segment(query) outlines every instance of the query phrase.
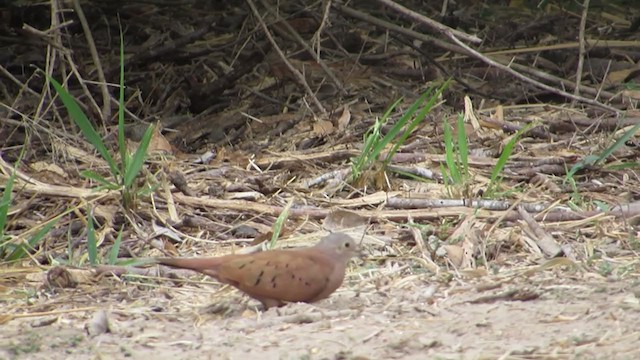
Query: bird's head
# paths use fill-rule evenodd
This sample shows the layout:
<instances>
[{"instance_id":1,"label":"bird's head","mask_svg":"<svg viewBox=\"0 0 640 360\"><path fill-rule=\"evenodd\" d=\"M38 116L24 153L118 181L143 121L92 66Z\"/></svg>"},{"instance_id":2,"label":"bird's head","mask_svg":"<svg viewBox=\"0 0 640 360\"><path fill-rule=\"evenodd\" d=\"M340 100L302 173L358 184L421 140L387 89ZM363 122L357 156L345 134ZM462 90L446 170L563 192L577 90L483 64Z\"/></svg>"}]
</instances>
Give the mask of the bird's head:
<instances>
[{"instance_id":1,"label":"bird's head","mask_svg":"<svg viewBox=\"0 0 640 360\"><path fill-rule=\"evenodd\" d=\"M358 255L360 250L358 245L354 239L348 235L343 233L337 232L338 233L333 233L323 238L317 246L338 256L343 257L348 259L353 256Z\"/></svg>"}]
</instances>

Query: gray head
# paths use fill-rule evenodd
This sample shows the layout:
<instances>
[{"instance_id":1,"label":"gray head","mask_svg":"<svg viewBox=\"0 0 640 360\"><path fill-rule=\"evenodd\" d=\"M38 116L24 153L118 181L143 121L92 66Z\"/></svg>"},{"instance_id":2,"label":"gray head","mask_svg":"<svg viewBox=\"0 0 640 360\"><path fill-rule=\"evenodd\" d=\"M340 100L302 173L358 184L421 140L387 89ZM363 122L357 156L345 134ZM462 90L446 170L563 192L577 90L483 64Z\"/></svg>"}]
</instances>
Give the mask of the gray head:
<instances>
[{"instance_id":1,"label":"gray head","mask_svg":"<svg viewBox=\"0 0 640 360\"><path fill-rule=\"evenodd\" d=\"M338 233L333 233L321 239L319 243L315 246L318 248L331 253L337 256L343 257L348 259L355 255L359 253L358 245L353 238L348 235L343 233L337 232Z\"/></svg>"}]
</instances>

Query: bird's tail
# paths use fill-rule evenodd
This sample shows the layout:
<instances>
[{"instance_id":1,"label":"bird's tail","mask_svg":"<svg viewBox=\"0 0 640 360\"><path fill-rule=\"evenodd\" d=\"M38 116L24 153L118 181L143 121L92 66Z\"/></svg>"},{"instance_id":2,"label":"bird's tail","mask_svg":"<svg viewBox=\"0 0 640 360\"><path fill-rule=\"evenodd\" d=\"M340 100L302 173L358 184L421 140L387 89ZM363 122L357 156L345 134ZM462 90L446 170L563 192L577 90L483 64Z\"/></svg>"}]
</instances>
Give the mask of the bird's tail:
<instances>
[{"instance_id":1,"label":"bird's tail","mask_svg":"<svg viewBox=\"0 0 640 360\"><path fill-rule=\"evenodd\" d=\"M168 258L155 258L156 264L159 264L177 268L193 270L199 272L212 276L216 276L217 270L221 263L220 258Z\"/></svg>"}]
</instances>

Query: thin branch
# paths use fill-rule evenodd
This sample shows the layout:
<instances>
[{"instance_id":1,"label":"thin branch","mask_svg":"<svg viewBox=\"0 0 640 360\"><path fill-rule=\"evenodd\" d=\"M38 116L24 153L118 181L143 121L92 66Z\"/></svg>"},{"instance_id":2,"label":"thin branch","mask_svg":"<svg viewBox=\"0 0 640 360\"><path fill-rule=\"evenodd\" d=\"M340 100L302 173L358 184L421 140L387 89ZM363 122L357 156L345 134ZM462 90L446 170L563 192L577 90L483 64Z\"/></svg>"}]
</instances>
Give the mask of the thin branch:
<instances>
[{"instance_id":1,"label":"thin branch","mask_svg":"<svg viewBox=\"0 0 640 360\"><path fill-rule=\"evenodd\" d=\"M4 75L22 89L23 89L30 94L35 96L39 96L41 94L39 94L30 88L25 84L23 83L9 72L5 67L0 64L0 74Z\"/></svg>"},{"instance_id":2,"label":"thin branch","mask_svg":"<svg viewBox=\"0 0 640 360\"><path fill-rule=\"evenodd\" d=\"M528 66L516 63L511 63L510 67L520 72L543 80L547 83L552 84L570 89L574 89L576 84L572 81L552 75L547 72ZM582 86L582 92L586 95L592 96L595 98L603 98L607 100L611 100L618 95L604 90L595 89L589 86Z\"/></svg>"},{"instance_id":3,"label":"thin branch","mask_svg":"<svg viewBox=\"0 0 640 360\"><path fill-rule=\"evenodd\" d=\"M493 66L510 74L523 82L528 83L545 90L573 100L602 108L615 113L619 114L620 110L591 99L572 94L555 88L533 79L529 78L514 70L510 67L499 63L466 45L459 37L465 40L472 41L476 41L469 35L455 30L438 23L422 15L395 3L390 0L377 0L385 5L415 20L423 23L437 30L453 41L453 42L463 49L456 51L478 59L489 65ZM346 9L339 9L343 11Z\"/></svg>"},{"instance_id":4,"label":"thin branch","mask_svg":"<svg viewBox=\"0 0 640 360\"><path fill-rule=\"evenodd\" d=\"M256 7L252 0L246 0L258 22L262 28L267 38L274 48L284 63L298 81L301 86L303 86L307 94L313 101L317 108L321 111L323 115L327 115L328 113L317 98L312 90L309 86L304 77L288 60L282 50L280 49L275 40L272 36L266 24L263 20Z\"/></svg>"},{"instance_id":5,"label":"thin branch","mask_svg":"<svg viewBox=\"0 0 640 360\"><path fill-rule=\"evenodd\" d=\"M473 43L480 43L483 41L474 35L471 35L466 33L449 27L431 19L421 14L409 9L390 0L377 0L379 2L411 19L426 25L431 28L443 34L453 34L457 37Z\"/></svg>"},{"instance_id":6,"label":"thin branch","mask_svg":"<svg viewBox=\"0 0 640 360\"><path fill-rule=\"evenodd\" d=\"M290 24L278 14L268 2L264 0L260 0L261 3L265 8L279 19L281 20L280 23L282 25L286 28L289 33L288 35L292 36L296 41L299 44L312 56L322 69L336 86L340 91L343 95L347 93L342 83L328 67L322 60L320 56L320 47L318 44L318 50L317 52L313 50ZM321 24L321 28L323 27Z\"/></svg>"},{"instance_id":7,"label":"thin branch","mask_svg":"<svg viewBox=\"0 0 640 360\"><path fill-rule=\"evenodd\" d=\"M101 63L100 58L95 45L90 28L81 6L79 0L73 0L73 5L84 32L88 47L96 69L103 100L101 116L102 115L102 122L107 122L111 116L110 96L106 80Z\"/></svg>"},{"instance_id":8,"label":"thin branch","mask_svg":"<svg viewBox=\"0 0 640 360\"><path fill-rule=\"evenodd\" d=\"M574 95L547 85L536 80L527 77L509 67L499 63L487 57L466 45L466 44L458 39L452 34L448 34L449 38L468 52L468 54L488 64L504 71L510 74L516 78L526 83L528 83L545 90L562 96L567 98L608 110L617 114L620 113L620 110L610 106L601 103L597 101L580 96Z\"/></svg>"},{"instance_id":9,"label":"thin branch","mask_svg":"<svg viewBox=\"0 0 640 360\"><path fill-rule=\"evenodd\" d=\"M423 42L426 44L440 48L444 50L466 55L463 49L454 45L426 34L417 32L378 18L341 4L335 3L334 2L333 7L342 13L351 17L368 22L374 25Z\"/></svg>"},{"instance_id":10,"label":"thin branch","mask_svg":"<svg viewBox=\"0 0 640 360\"><path fill-rule=\"evenodd\" d=\"M585 30L588 13L589 4L590 0L584 0L579 32L579 51L578 62L576 72L576 78L575 82L574 95L579 96L580 94L580 85L582 77L583 68L585 52Z\"/></svg>"}]
</instances>

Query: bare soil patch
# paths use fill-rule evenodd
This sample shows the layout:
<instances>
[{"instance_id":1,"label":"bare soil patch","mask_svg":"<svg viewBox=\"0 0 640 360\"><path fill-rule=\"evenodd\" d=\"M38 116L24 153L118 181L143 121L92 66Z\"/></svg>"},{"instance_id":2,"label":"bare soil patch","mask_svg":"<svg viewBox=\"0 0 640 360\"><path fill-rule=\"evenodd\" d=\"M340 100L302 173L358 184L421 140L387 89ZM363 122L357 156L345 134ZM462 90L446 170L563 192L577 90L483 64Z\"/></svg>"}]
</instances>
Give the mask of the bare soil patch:
<instances>
[{"instance_id":1,"label":"bare soil patch","mask_svg":"<svg viewBox=\"0 0 640 360\"><path fill-rule=\"evenodd\" d=\"M32 319L19 319L4 325L0 356L9 359L44 359L129 358L140 359L151 356L158 359L186 358L237 359L249 358L282 359L498 359L633 359L639 357L637 324L640 319L637 283L572 271L569 280L560 272L546 276L520 277L504 283L505 277L491 276L469 282L458 280L454 284L438 285L430 275L410 276L408 281L400 275L387 275L388 285L376 291L364 289L353 272L348 284L331 298L316 304L294 304L265 312L254 312L257 302L247 300L235 291L228 292L225 299L211 303L211 286L137 291L130 289L131 285L123 284L96 303L74 294L74 306L90 305L106 310L112 331L90 337L84 327L98 310ZM535 295L535 299L524 301L499 296L513 291ZM41 323L52 319L58 320L47 326Z\"/></svg>"}]
</instances>

